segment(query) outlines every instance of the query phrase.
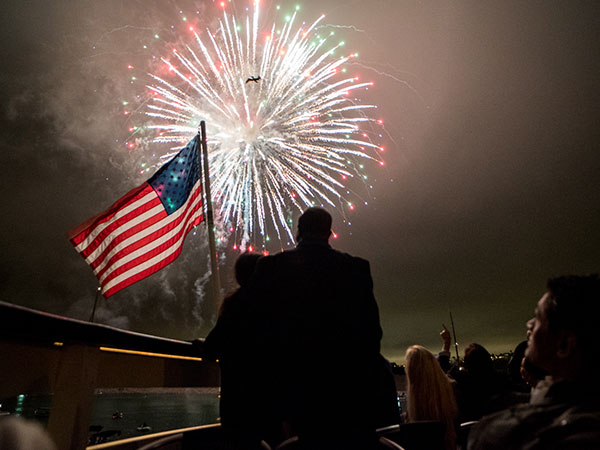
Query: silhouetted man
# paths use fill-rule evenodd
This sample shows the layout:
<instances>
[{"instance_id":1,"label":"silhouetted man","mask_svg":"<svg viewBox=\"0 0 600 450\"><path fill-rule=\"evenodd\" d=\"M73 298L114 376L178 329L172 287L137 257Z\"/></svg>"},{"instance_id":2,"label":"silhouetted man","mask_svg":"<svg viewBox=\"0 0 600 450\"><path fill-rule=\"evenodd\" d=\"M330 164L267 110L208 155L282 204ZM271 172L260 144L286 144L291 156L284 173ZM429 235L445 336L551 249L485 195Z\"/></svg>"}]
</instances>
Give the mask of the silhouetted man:
<instances>
[{"instance_id":1,"label":"silhouetted man","mask_svg":"<svg viewBox=\"0 0 600 450\"><path fill-rule=\"evenodd\" d=\"M304 448L339 448L331 439L344 440L355 448L368 449L375 427L375 403L377 396L377 379L381 365L379 353L382 334L368 261L332 249L328 243L331 232L332 217L322 208L308 208L298 221L297 248L259 259L250 288L250 295L255 306L257 330L262 340L258 347L267 364L264 371L274 408L282 419L291 427L291 433L299 435Z\"/></svg>"},{"instance_id":2,"label":"silhouetted man","mask_svg":"<svg viewBox=\"0 0 600 450\"><path fill-rule=\"evenodd\" d=\"M219 361L221 377L220 402L220 413L221 423L229 442L229 450L237 449L248 450L260 448L261 434L261 414L257 414L261 401L259 388L261 380L254 371L250 370L254 363L253 351L246 343L253 332L252 325L248 320L249 305L245 294L247 287L261 254L248 252L240 254L235 263L235 279L239 285L238 289L226 297L223 301L216 324L202 344L196 344L202 349L204 357Z\"/></svg>"},{"instance_id":3,"label":"silhouetted man","mask_svg":"<svg viewBox=\"0 0 600 450\"><path fill-rule=\"evenodd\" d=\"M468 449L600 449L600 382L598 326L600 299L600 280L597 275L587 277L579 276L562 277L549 280L547 291L537 304L534 318L527 323L531 327L525 356L526 360L549 373L552 378L552 383L543 399L535 404L520 405L483 418L471 432Z\"/></svg>"}]
</instances>

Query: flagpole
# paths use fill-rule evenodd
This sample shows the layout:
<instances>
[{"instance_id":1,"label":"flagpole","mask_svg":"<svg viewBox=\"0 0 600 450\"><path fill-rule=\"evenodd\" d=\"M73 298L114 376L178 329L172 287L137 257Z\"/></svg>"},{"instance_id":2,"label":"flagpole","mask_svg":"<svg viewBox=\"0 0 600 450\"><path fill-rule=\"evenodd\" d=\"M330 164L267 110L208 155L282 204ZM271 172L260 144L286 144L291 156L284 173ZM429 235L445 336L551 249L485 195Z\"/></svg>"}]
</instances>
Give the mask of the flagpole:
<instances>
[{"instance_id":1,"label":"flagpole","mask_svg":"<svg viewBox=\"0 0 600 450\"><path fill-rule=\"evenodd\" d=\"M208 312L208 319L212 321L212 317L216 312L217 308L220 303L220 281L215 240L214 227L214 223L212 205L210 187L210 180L208 160L208 156L205 121L201 121L200 126L200 135L202 151L202 163L204 179L205 207L206 221L208 229L209 246L211 270L211 280L210 284L211 290L211 301L206 303L209 305Z\"/></svg>"},{"instance_id":2,"label":"flagpole","mask_svg":"<svg viewBox=\"0 0 600 450\"><path fill-rule=\"evenodd\" d=\"M98 286L96 293L95 299L91 316L89 321L93 323L98 299L101 290L101 286Z\"/></svg>"}]
</instances>

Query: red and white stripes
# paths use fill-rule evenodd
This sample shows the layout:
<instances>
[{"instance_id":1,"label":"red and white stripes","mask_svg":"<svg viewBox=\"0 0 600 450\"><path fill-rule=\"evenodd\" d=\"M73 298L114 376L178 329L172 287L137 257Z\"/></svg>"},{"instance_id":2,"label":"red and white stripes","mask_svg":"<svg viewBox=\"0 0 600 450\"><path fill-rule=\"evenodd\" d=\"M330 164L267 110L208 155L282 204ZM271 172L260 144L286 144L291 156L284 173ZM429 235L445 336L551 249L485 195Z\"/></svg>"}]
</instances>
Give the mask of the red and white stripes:
<instances>
[{"instance_id":1,"label":"red and white stripes","mask_svg":"<svg viewBox=\"0 0 600 450\"><path fill-rule=\"evenodd\" d=\"M166 211L158 195L148 183L143 184L126 195L104 212L92 218L70 233L70 239L74 246L92 268L100 283L102 293L107 298L122 289L154 273L167 265L179 256L185 237L192 227L203 221L202 206L201 183L198 179L185 203L169 216Z\"/></svg>"}]
</instances>

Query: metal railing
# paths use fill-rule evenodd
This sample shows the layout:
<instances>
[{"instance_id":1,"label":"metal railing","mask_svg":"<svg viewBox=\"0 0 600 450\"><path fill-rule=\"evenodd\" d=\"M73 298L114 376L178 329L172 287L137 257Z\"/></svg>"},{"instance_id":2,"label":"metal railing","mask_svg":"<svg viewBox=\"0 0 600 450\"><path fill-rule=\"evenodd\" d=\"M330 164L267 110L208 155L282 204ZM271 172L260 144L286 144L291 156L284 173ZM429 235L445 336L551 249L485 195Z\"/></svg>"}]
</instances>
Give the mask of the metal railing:
<instances>
[{"instance_id":1,"label":"metal railing","mask_svg":"<svg viewBox=\"0 0 600 450\"><path fill-rule=\"evenodd\" d=\"M218 366L212 362L203 361L191 343L121 330L109 326L81 321L41 312L0 301L0 400L22 394L53 394L48 425L48 432L60 450L83 450L87 444L95 388L216 387L220 383Z\"/></svg>"}]
</instances>

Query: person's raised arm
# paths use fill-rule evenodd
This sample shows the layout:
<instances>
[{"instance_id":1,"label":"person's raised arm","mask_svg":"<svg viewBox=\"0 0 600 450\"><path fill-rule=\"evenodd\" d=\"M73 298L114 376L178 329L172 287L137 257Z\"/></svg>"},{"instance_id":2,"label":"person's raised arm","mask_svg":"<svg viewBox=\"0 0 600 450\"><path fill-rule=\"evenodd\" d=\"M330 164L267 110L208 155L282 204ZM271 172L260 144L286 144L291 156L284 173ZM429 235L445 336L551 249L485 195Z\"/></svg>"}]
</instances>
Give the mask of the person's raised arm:
<instances>
[{"instance_id":1,"label":"person's raised arm","mask_svg":"<svg viewBox=\"0 0 600 450\"><path fill-rule=\"evenodd\" d=\"M440 365L443 371L446 372L451 369L450 358L451 336L449 331L443 323L442 325L442 329L439 334L442 339L443 343L442 349L439 353L437 358Z\"/></svg>"}]
</instances>

